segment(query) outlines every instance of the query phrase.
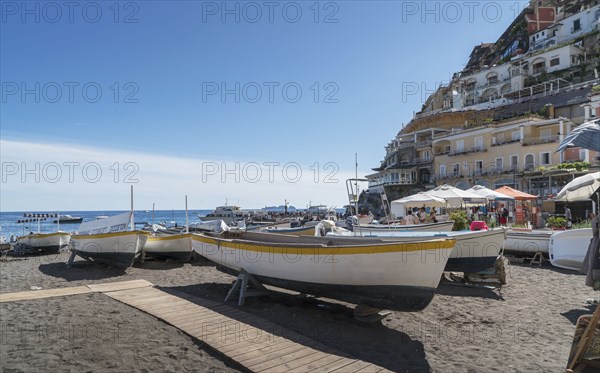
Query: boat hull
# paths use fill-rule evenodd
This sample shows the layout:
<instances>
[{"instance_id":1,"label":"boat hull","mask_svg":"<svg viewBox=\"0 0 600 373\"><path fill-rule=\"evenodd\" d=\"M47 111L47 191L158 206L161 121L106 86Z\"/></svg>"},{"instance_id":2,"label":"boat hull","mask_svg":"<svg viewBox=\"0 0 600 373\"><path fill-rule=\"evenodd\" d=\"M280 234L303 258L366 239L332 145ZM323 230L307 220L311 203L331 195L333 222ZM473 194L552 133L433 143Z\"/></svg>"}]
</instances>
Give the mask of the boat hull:
<instances>
[{"instance_id":1,"label":"boat hull","mask_svg":"<svg viewBox=\"0 0 600 373\"><path fill-rule=\"evenodd\" d=\"M359 239L376 237L389 242L409 242L420 240L447 238L451 238L456 240L456 245L449 255L447 263L445 267L445 271L456 272L479 272L485 270L494 266L497 258L501 253L506 239L506 233L504 228L491 229L493 230L450 232L415 232L371 231L369 235L362 232L362 236L355 237ZM355 233L345 232L341 234L346 237L350 237ZM335 233L327 233L328 237L337 235Z\"/></svg>"},{"instance_id":2,"label":"boat hull","mask_svg":"<svg viewBox=\"0 0 600 373\"><path fill-rule=\"evenodd\" d=\"M454 223L452 220L448 222L432 223L427 224L405 225L362 225L358 227L354 226L354 231L359 232L363 234L368 234L371 232L382 232L389 231L393 232L404 231L413 231L436 232L451 231Z\"/></svg>"},{"instance_id":3,"label":"boat hull","mask_svg":"<svg viewBox=\"0 0 600 373\"><path fill-rule=\"evenodd\" d=\"M147 232L134 231L88 235L72 235L70 246L71 251L84 259L108 264L123 268L131 267L135 259L140 255L147 240L148 236Z\"/></svg>"},{"instance_id":4,"label":"boat hull","mask_svg":"<svg viewBox=\"0 0 600 373\"><path fill-rule=\"evenodd\" d=\"M158 259L174 259L178 261L186 262L190 259L192 251L191 237L191 233L186 234L179 234L157 237L149 236L143 250L146 254Z\"/></svg>"},{"instance_id":5,"label":"boat hull","mask_svg":"<svg viewBox=\"0 0 600 373\"><path fill-rule=\"evenodd\" d=\"M58 253L60 249L66 247L69 243L71 239L71 235L69 233L61 232L54 232L56 233L44 234L36 234L18 237L17 240L17 244L31 251L36 251L46 253Z\"/></svg>"},{"instance_id":6,"label":"boat hull","mask_svg":"<svg viewBox=\"0 0 600 373\"><path fill-rule=\"evenodd\" d=\"M591 227L583 229L576 229L557 232L553 233L549 245L549 253L550 263L555 266L561 268L578 271L582 264L590 244L593 235Z\"/></svg>"},{"instance_id":7,"label":"boat hull","mask_svg":"<svg viewBox=\"0 0 600 373\"><path fill-rule=\"evenodd\" d=\"M424 309L429 303L439 282L448 257L455 244L455 240L433 240L429 242L361 244L329 246L321 244L302 243L301 239L310 237L299 237L297 243L277 243L278 238L274 237L272 242L266 242L232 239L224 239L194 234L192 238L192 245L195 252L234 273L244 270L266 284L324 297L328 297L357 304L366 304L373 307L405 311L416 311Z\"/></svg>"},{"instance_id":8,"label":"boat hull","mask_svg":"<svg viewBox=\"0 0 600 373\"><path fill-rule=\"evenodd\" d=\"M534 254L538 252L548 255L549 253L549 246L552 232L511 232L513 231L507 233L507 237L504 250L508 253L519 254Z\"/></svg>"},{"instance_id":9,"label":"boat hull","mask_svg":"<svg viewBox=\"0 0 600 373\"><path fill-rule=\"evenodd\" d=\"M313 236L315 231L315 226L302 226L304 227L290 228L279 228L281 227L263 228L259 229L260 232L268 233L285 234L301 236Z\"/></svg>"}]
</instances>

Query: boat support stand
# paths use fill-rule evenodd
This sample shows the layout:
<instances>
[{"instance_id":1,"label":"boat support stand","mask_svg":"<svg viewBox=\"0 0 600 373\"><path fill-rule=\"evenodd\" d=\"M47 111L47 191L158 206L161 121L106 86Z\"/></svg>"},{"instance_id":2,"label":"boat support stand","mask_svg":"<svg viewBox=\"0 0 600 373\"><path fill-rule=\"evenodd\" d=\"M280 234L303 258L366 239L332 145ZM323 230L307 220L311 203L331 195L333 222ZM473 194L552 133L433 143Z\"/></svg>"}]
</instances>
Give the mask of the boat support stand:
<instances>
[{"instance_id":1,"label":"boat support stand","mask_svg":"<svg viewBox=\"0 0 600 373\"><path fill-rule=\"evenodd\" d=\"M241 269L235 282L232 287L229 291L225 299L225 303L226 302L233 298L237 292L239 292L238 305L241 306L245 304L245 299L251 297L262 296L268 294L268 289L251 275L243 269ZM253 289L248 289L249 283L255 288Z\"/></svg>"}]
</instances>

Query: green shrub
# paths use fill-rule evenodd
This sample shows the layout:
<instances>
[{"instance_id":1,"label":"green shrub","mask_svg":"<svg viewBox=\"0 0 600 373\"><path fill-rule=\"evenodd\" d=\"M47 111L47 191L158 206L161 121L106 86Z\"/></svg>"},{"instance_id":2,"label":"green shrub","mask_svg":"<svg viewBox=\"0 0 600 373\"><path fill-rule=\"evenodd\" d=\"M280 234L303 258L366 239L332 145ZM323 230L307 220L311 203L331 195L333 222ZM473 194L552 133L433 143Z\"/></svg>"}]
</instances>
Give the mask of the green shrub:
<instances>
[{"instance_id":1,"label":"green shrub","mask_svg":"<svg viewBox=\"0 0 600 373\"><path fill-rule=\"evenodd\" d=\"M547 223L548 227L553 228L565 228L567 220L563 217L556 216L552 216L547 219Z\"/></svg>"},{"instance_id":2,"label":"green shrub","mask_svg":"<svg viewBox=\"0 0 600 373\"><path fill-rule=\"evenodd\" d=\"M454 225L453 226L452 231L459 231L464 230L469 228L468 226L468 222L466 212L462 210L458 210L453 212L449 215L449 220L453 220L454 221Z\"/></svg>"}]
</instances>

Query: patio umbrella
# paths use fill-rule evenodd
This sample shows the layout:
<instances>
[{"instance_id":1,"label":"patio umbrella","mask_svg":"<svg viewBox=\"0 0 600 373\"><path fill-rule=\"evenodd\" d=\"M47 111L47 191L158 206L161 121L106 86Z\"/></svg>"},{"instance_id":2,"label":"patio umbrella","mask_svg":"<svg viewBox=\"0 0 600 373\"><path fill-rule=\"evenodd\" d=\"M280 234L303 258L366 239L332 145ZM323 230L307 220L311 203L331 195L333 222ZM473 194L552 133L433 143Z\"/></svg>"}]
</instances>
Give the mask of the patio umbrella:
<instances>
[{"instance_id":1,"label":"patio umbrella","mask_svg":"<svg viewBox=\"0 0 600 373\"><path fill-rule=\"evenodd\" d=\"M592 196L596 189L600 188L600 171L595 173L590 173L574 179L566 185L563 188L556 196L556 200L559 201L571 202L588 200Z\"/></svg>"},{"instance_id":2,"label":"patio umbrella","mask_svg":"<svg viewBox=\"0 0 600 373\"><path fill-rule=\"evenodd\" d=\"M519 200L534 200L538 198L538 197L518 190L510 187L508 186L503 186L495 190L495 191L503 194L506 195L514 197L514 199Z\"/></svg>"},{"instance_id":3,"label":"patio umbrella","mask_svg":"<svg viewBox=\"0 0 600 373\"><path fill-rule=\"evenodd\" d=\"M445 184L433 189L427 192L428 194L436 197L445 199L447 203L447 207L455 208L459 208L466 204L486 204L487 200L486 198L471 192L462 190L452 186Z\"/></svg>"},{"instance_id":4,"label":"patio umbrella","mask_svg":"<svg viewBox=\"0 0 600 373\"><path fill-rule=\"evenodd\" d=\"M489 200L501 199L510 200L514 200L514 197L495 191L480 185L476 185L466 191L471 192L478 195L486 198Z\"/></svg>"},{"instance_id":5,"label":"patio umbrella","mask_svg":"<svg viewBox=\"0 0 600 373\"><path fill-rule=\"evenodd\" d=\"M587 122L577 127L562 140L555 152L563 151L569 146L579 147L600 152L600 120L596 120Z\"/></svg>"},{"instance_id":6,"label":"patio umbrella","mask_svg":"<svg viewBox=\"0 0 600 373\"><path fill-rule=\"evenodd\" d=\"M424 205L428 207L442 207L446 205L446 200L442 198L435 197L425 192L419 192L419 193L396 200L391 202L391 209L393 214L397 217L403 217L407 206L411 206L420 207Z\"/></svg>"}]
</instances>

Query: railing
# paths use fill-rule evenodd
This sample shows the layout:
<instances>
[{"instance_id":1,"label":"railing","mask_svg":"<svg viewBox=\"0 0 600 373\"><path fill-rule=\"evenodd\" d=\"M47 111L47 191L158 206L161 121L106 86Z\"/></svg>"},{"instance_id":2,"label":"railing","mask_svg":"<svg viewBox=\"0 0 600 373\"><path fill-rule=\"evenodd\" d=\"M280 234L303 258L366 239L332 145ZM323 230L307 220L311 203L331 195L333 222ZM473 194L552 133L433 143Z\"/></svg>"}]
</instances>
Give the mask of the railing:
<instances>
[{"instance_id":1,"label":"railing","mask_svg":"<svg viewBox=\"0 0 600 373\"><path fill-rule=\"evenodd\" d=\"M559 136L558 135L554 135L552 136L539 137L531 138L527 138L523 140L523 146L528 146L532 145L545 144L557 142L559 140Z\"/></svg>"},{"instance_id":2,"label":"railing","mask_svg":"<svg viewBox=\"0 0 600 373\"><path fill-rule=\"evenodd\" d=\"M419 141L416 143L416 147L419 148L431 147L432 142L431 140L428 140L424 141Z\"/></svg>"},{"instance_id":3,"label":"railing","mask_svg":"<svg viewBox=\"0 0 600 373\"><path fill-rule=\"evenodd\" d=\"M497 146L501 146L510 144L518 142L520 142L520 139L511 140L513 139L505 141L499 142L497 142L491 145L493 147Z\"/></svg>"},{"instance_id":4,"label":"railing","mask_svg":"<svg viewBox=\"0 0 600 373\"><path fill-rule=\"evenodd\" d=\"M540 67L542 68L534 68L533 71L533 75L536 75L541 74L546 72L546 68L544 67Z\"/></svg>"},{"instance_id":5,"label":"railing","mask_svg":"<svg viewBox=\"0 0 600 373\"><path fill-rule=\"evenodd\" d=\"M452 156L464 154L479 152L485 152L488 150L484 147L472 147L474 148L464 149L459 149L451 151L447 154L450 156Z\"/></svg>"}]
</instances>

